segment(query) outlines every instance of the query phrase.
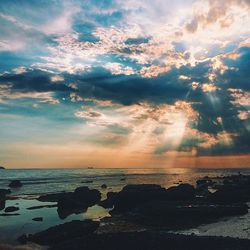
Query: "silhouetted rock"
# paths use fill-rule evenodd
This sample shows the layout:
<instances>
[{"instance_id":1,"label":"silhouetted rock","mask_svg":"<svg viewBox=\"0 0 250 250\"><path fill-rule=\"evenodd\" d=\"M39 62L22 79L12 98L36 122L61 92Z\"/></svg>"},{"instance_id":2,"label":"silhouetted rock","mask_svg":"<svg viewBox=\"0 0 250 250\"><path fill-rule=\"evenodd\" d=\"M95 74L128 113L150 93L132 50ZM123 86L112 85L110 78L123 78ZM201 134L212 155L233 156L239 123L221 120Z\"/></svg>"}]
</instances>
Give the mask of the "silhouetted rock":
<instances>
[{"instance_id":1,"label":"silhouetted rock","mask_svg":"<svg viewBox=\"0 0 250 250\"><path fill-rule=\"evenodd\" d=\"M195 189L192 185L188 184L180 184L180 185L168 188L167 190L167 194L168 200L190 200L194 198L195 196Z\"/></svg>"},{"instance_id":2,"label":"silhouetted rock","mask_svg":"<svg viewBox=\"0 0 250 250\"><path fill-rule=\"evenodd\" d=\"M107 185L106 184L102 184L101 187L102 189L106 189L107 187Z\"/></svg>"},{"instance_id":3,"label":"silhouetted rock","mask_svg":"<svg viewBox=\"0 0 250 250\"><path fill-rule=\"evenodd\" d=\"M38 200L42 202L57 202L61 199L65 197L70 194L73 194L73 192L59 192L61 193L56 193L41 195L42 196L38 197L37 201Z\"/></svg>"},{"instance_id":4,"label":"silhouetted rock","mask_svg":"<svg viewBox=\"0 0 250 250\"><path fill-rule=\"evenodd\" d=\"M5 167L1 166L0 165L0 170L5 170Z\"/></svg>"},{"instance_id":5,"label":"silhouetted rock","mask_svg":"<svg viewBox=\"0 0 250 250\"><path fill-rule=\"evenodd\" d=\"M36 217L31 219L34 221L38 221L39 222L43 221L43 217Z\"/></svg>"},{"instance_id":6,"label":"silhouetted rock","mask_svg":"<svg viewBox=\"0 0 250 250\"><path fill-rule=\"evenodd\" d=\"M118 193L117 194L114 203L114 208L113 212L124 212L134 208L141 204L142 204L148 201L160 199L165 199L166 197L166 189L161 187L160 185L150 184L140 184L138 185L127 185Z\"/></svg>"},{"instance_id":7,"label":"silhouetted rock","mask_svg":"<svg viewBox=\"0 0 250 250\"><path fill-rule=\"evenodd\" d=\"M208 250L249 250L250 240L236 239L228 237L200 236L188 235L173 234L161 232L143 231L145 232L108 233L100 234L93 234L83 237L70 239L67 241L61 242L58 244L53 246L48 250L78 250L82 249L87 250L129 250L127 249L134 250L165 250L169 249L174 250L201 250L199 249Z\"/></svg>"},{"instance_id":8,"label":"silhouetted rock","mask_svg":"<svg viewBox=\"0 0 250 250\"><path fill-rule=\"evenodd\" d=\"M52 204L54 205L47 205L39 206L35 206L27 208L25 209L29 210L33 210L45 208L52 208L57 207L57 204Z\"/></svg>"},{"instance_id":9,"label":"silhouetted rock","mask_svg":"<svg viewBox=\"0 0 250 250\"><path fill-rule=\"evenodd\" d=\"M9 213L10 212L14 212L19 210L19 208L14 206L8 206L10 207L6 207L4 211L4 212Z\"/></svg>"},{"instance_id":10,"label":"silhouetted rock","mask_svg":"<svg viewBox=\"0 0 250 250\"><path fill-rule=\"evenodd\" d=\"M89 207L94 205L99 202L101 198L101 194L98 190L94 189L90 189L87 187L79 187L78 189L77 187L73 193L68 193L60 199L58 201L58 213L61 218L64 218L73 213L78 213L82 211L83 211Z\"/></svg>"},{"instance_id":11,"label":"silhouetted rock","mask_svg":"<svg viewBox=\"0 0 250 250\"><path fill-rule=\"evenodd\" d=\"M178 203L163 201L152 201L144 204L131 211L131 213L128 218L145 225L150 226L155 226L157 227L162 226L167 229L173 230L174 229L180 229L193 227L197 226L201 224L213 222L221 218L228 216L242 215L248 213L248 208L246 204L225 205L203 204L191 204L183 205Z\"/></svg>"},{"instance_id":12,"label":"silhouetted rock","mask_svg":"<svg viewBox=\"0 0 250 250\"><path fill-rule=\"evenodd\" d=\"M44 245L51 245L61 243L76 237L84 237L84 236L92 234L98 227L99 226L99 222L88 220L84 221L73 221L62 224L52 227L48 229L35 234L26 236L26 240L29 241L39 244ZM18 238L25 242L25 237L23 236Z\"/></svg>"},{"instance_id":13,"label":"silhouetted rock","mask_svg":"<svg viewBox=\"0 0 250 250\"><path fill-rule=\"evenodd\" d=\"M14 180L10 182L9 187L13 188L17 188L22 187L22 184L20 180Z\"/></svg>"},{"instance_id":14,"label":"silhouetted rock","mask_svg":"<svg viewBox=\"0 0 250 250\"><path fill-rule=\"evenodd\" d=\"M117 192L108 192L107 195L107 199L104 200L99 203L99 205L105 208L112 208L114 205L115 200L117 196Z\"/></svg>"}]
</instances>

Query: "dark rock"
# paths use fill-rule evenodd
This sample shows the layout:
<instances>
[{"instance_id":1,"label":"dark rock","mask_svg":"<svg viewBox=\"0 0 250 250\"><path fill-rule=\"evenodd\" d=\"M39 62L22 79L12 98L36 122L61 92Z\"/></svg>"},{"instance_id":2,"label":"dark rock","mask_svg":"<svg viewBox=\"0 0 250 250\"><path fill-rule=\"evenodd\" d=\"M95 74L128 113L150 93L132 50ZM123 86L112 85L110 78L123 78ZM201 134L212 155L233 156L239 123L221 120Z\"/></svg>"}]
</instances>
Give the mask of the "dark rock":
<instances>
[{"instance_id":1,"label":"dark rock","mask_svg":"<svg viewBox=\"0 0 250 250\"><path fill-rule=\"evenodd\" d=\"M101 187L102 189L106 189L107 187L107 185L106 184L102 184Z\"/></svg>"},{"instance_id":2,"label":"dark rock","mask_svg":"<svg viewBox=\"0 0 250 250\"><path fill-rule=\"evenodd\" d=\"M19 208L14 206L8 206L10 207L6 207L4 211L4 212L9 213L10 212L14 212L19 210Z\"/></svg>"},{"instance_id":3,"label":"dark rock","mask_svg":"<svg viewBox=\"0 0 250 250\"><path fill-rule=\"evenodd\" d=\"M10 189L0 189L0 197L5 196L6 196L6 195L11 193Z\"/></svg>"},{"instance_id":4,"label":"dark rock","mask_svg":"<svg viewBox=\"0 0 250 250\"><path fill-rule=\"evenodd\" d=\"M52 208L57 207L57 204L52 204L54 205L49 205L39 206L35 206L27 208L25 209L29 210L32 210L46 208Z\"/></svg>"},{"instance_id":5,"label":"dark rock","mask_svg":"<svg viewBox=\"0 0 250 250\"><path fill-rule=\"evenodd\" d=\"M125 177L120 179L121 181L125 181L127 179Z\"/></svg>"},{"instance_id":6,"label":"dark rock","mask_svg":"<svg viewBox=\"0 0 250 250\"><path fill-rule=\"evenodd\" d=\"M22 244L26 244L28 241L28 235L26 234L25 234L21 235L21 236L17 238L17 241Z\"/></svg>"},{"instance_id":7,"label":"dark rock","mask_svg":"<svg viewBox=\"0 0 250 250\"><path fill-rule=\"evenodd\" d=\"M57 202L61 199L65 197L70 194L73 194L73 192L59 192L61 193L56 193L41 195L42 196L38 197L37 201L38 200L42 202Z\"/></svg>"},{"instance_id":8,"label":"dark rock","mask_svg":"<svg viewBox=\"0 0 250 250\"><path fill-rule=\"evenodd\" d=\"M213 202L220 203L230 203L245 202L250 201L250 186L249 188L245 187L233 186L229 185L225 185L221 187L218 190L212 194L211 195L210 197Z\"/></svg>"},{"instance_id":9,"label":"dark rock","mask_svg":"<svg viewBox=\"0 0 250 250\"><path fill-rule=\"evenodd\" d=\"M35 221L39 221L39 222L43 221L43 217L36 217L31 220Z\"/></svg>"},{"instance_id":10,"label":"dark rock","mask_svg":"<svg viewBox=\"0 0 250 250\"><path fill-rule=\"evenodd\" d=\"M133 232L115 233L93 234L89 235L89 236L72 239L69 239L68 241L60 243L49 248L49 250L78 250L82 249L87 250L118 250L129 250L127 249L136 250L165 250L169 249L174 250L212 250L249 250L250 240L244 239L238 239L227 237L203 236L187 235L173 234L161 232L143 231L145 232Z\"/></svg>"},{"instance_id":11,"label":"dark rock","mask_svg":"<svg viewBox=\"0 0 250 250\"><path fill-rule=\"evenodd\" d=\"M0 198L0 211L4 209L6 204L6 200L4 199L1 200Z\"/></svg>"},{"instance_id":12,"label":"dark rock","mask_svg":"<svg viewBox=\"0 0 250 250\"><path fill-rule=\"evenodd\" d=\"M195 189L192 185L188 184L180 184L180 185L168 188L167 190L167 194L168 200L190 200L194 198L195 196Z\"/></svg>"},{"instance_id":13,"label":"dark rock","mask_svg":"<svg viewBox=\"0 0 250 250\"><path fill-rule=\"evenodd\" d=\"M22 184L20 180L14 180L10 182L9 187L13 188L17 188L22 187Z\"/></svg>"},{"instance_id":14,"label":"dark rock","mask_svg":"<svg viewBox=\"0 0 250 250\"><path fill-rule=\"evenodd\" d=\"M3 213L5 214L0 214L0 216L5 216L3 217L7 216L5 217L10 216L17 216L21 214L17 213Z\"/></svg>"},{"instance_id":15,"label":"dark rock","mask_svg":"<svg viewBox=\"0 0 250 250\"><path fill-rule=\"evenodd\" d=\"M133 210L129 218L143 224L149 226L155 226L157 227L162 226L166 229L172 230L176 229L180 229L194 227L206 223L213 222L221 218L228 216L242 215L248 213L248 208L246 204L225 205L203 204L192 204L182 205L177 203L173 203L164 201L154 201L142 205Z\"/></svg>"},{"instance_id":16,"label":"dark rock","mask_svg":"<svg viewBox=\"0 0 250 250\"><path fill-rule=\"evenodd\" d=\"M73 213L79 213L87 209L87 208L96 204L100 201L101 197L101 195L99 191L95 189L92 189L92 190L87 187L79 187L78 189L77 187L73 193L68 193L59 200L58 201L58 213L60 217L61 218L65 218L69 215Z\"/></svg>"},{"instance_id":17,"label":"dark rock","mask_svg":"<svg viewBox=\"0 0 250 250\"><path fill-rule=\"evenodd\" d=\"M5 170L5 167L1 166L0 165L0 170Z\"/></svg>"},{"instance_id":18,"label":"dark rock","mask_svg":"<svg viewBox=\"0 0 250 250\"><path fill-rule=\"evenodd\" d=\"M84 221L73 221L52 227L44 231L27 236L27 240L38 244L45 245L51 245L61 243L65 241L69 240L73 238L89 235L93 233L98 227L99 226L99 222L88 220Z\"/></svg>"},{"instance_id":19,"label":"dark rock","mask_svg":"<svg viewBox=\"0 0 250 250\"><path fill-rule=\"evenodd\" d=\"M114 208L113 212L123 212L128 211L138 206L139 205L151 200L164 199L166 198L166 189L161 187L160 185L150 184L142 184L138 185L126 185L119 193L118 192L114 201Z\"/></svg>"},{"instance_id":20,"label":"dark rock","mask_svg":"<svg viewBox=\"0 0 250 250\"><path fill-rule=\"evenodd\" d=\"M117 196L117 192L108 192L107 195L107 199L104 200L99 203L99 205L105 208L112 208L114 205L115 200Z\"/></svg>"}]
</instances>

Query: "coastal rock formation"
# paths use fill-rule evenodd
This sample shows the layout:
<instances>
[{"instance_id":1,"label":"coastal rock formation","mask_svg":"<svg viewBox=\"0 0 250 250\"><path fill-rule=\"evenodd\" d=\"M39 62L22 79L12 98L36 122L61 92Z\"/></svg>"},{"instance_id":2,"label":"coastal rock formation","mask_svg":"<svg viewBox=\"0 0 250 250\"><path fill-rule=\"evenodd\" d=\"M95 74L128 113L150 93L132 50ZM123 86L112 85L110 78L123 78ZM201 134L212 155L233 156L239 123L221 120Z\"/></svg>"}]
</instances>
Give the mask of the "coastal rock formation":
<instances>
[{"instance_id":1,"label":"coastal rock formation","mask_svg":"<svg viewBox=\"0 0 250 250\"><path fill-rule=\"evenodd\" d=\"M65 218L69 215L73 213L78 213L83 211L89 207L94 205L98 203L99 202L101 198L101 194L98 190L94 189L88 189L90 188L83 186L85 187L80 187L75 189L74 193L69 193L64 196L58 200L58 213L60 217L61 218Z\"/></svg>"},{"instance_id":2,"label":"coastal rock formation","mask_svg":"<svg viewBox=\"0 0 250 250\"><path fill-rule=\"evenodd\" d=\"M4 212L9 213L10 212L14 212L19 210L19 208L14 206L8 206L10 207L6 207L4 211Z\"/></svg>"},{"instance_id":3,"label":"coastal rock formation","mask_svg":"<svg viewBox=\"0 0 250 250\"><path fill-rule=\"evenodd\" d=\"M9 187L13 188L17 188L22 187L22 184L20 180L14 180L10 182Z\"/></svg>"},{"instance_id":4,"label":"coastal rock formation","mask_svg":"<svg viewBox=\"0 0 250 250\"><path fill-rule=\"evenodd\" d=\"M20 243L25 243L29 241L32 242L42 245L51 245L58 244L64 242L73 238L82 237L92 234L99 226L99 222L88 220L84 220L86 221L73 221L62 224L52 227L48 229L32 235L23 235L18 239Z\"/></svg>"},{"instance_id":5,"label":"coastal rock formation","mask_svg":"<svg viewBox=\"0 0 250 250\"><path fill-rule=\"evenodd\" d=\"M6 195L11 193L12 192L8 189L0 189L0 211L4 209L5 208L6 196Z\"/></svg>"},{"instance_id":6,"label":"coastal rock formation","mask_svg":"<svg viewBox=\"0 0 250 250\"><path fill-rule=\"evenodd\" d=\"M136 250L140 249L147 250L164 250L168 249L175 250L201 250L199 249L208 250L249 250L250 240L243 240L231 238L204 236L201 237L190 235L189 236L185 235L174 234L159 232L146 231L144 232L138 232L116 233L93 234L83 237L78 238L68 239L68 241L61 242L50 247L49 250L77 250L81 249L88 250L118 250L129 250L127 249Z\"/></svg>"},{"instance_id":7,"label":"coastal rock formation","mask_svg":"<svg viewBox=\"0 0 250 250\"><path fill-rule=\"evenodd\" d=\"M63 219L67 217L69 215L74 213L78 213L82 212L87 209L87 208L96 204L101 200L101 193L96 189L89 189L88 187L84 186L83 187L79 187L74 190L74 192L65 192L50 194L43 195L38 198L39 201L46 202L57 202L57 205L58 209L57 209L59 217Z\"/></svg>"},{"instance_id":8,"label":"coastal rock formation","mask_svg":"<svg viewBox=\"0 0 250 250\"><path fill-rule=\"evenodd\" d=\"M107 198L99 203L99 205L105 208L112 208L114 205L115 200L117 196L117 192L108 192L107 194Z\"/></svg>"},{"instance_id":9,"label":"coastal rock formation","mask_svg":"<svg viewBox=\"0 0 250 250\"><path fill-rule=\"evenodd\" d=\"M159 185L151 184L142 184L138 185L127 185L113 198L114 208L113 212L124 212L137 207L138 205L143 204L147 202L154 201L175 201L192 200L195 196L195 189L192 185L186 184L181 184L177 186L171 187L167 189L163 188Z\"/></svg>"},{"instance_id":10,"label":"coastal rock formation","mask_svg":"<svg viewBox=\"0 0 250 250\"><path fill-rule=\"evenodd\" d=\"M1 166L0 165L0 170L5 170L5 167Z\"/></svg>"}]
</instances>

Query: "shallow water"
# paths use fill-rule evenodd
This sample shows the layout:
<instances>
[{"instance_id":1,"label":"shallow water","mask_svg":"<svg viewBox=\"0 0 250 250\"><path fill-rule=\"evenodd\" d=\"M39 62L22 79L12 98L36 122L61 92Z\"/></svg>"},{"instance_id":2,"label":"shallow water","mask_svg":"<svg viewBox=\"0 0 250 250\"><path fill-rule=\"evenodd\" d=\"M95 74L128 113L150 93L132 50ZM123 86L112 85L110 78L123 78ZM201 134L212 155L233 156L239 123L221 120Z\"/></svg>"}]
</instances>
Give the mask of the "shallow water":
<instances>
[{"instance_id":1,"label":"shallow water","mask_svg":"<svg viewBox=\"0 0 250 250\"><path fill-rule=\"evenodd\" d=\"M40 194L45 193L49 193L63 191L70 191L80 186L87 186L99 189L102 193L103 199L108 191L119 191L127 184L138 184L147 183L158 184L167 187L180 183L188 183L195 184L196 180L205 176L213 177L236 174L240 171L244 174L250 174L250 170L246 169L185 169L178 168L174 169L11 169L0 171L0 188L7 188L10 181L16 179L22 180L23 185L20 189L12 189L12 195L17 196L18 200L6 200L6 206L18 206L20 210L13 213L18 213L21 215L13 216L0 216L0 242L4 242L15 243L16 238L24 233L32 233L37 232L58 224L77 219L77 220L92 219L97 220L109 215L107 210L97 205L89 208L87 211L76 215L71 215L63 220L59 218L56 207L52 208L45 208L33 210L27 210L28 207L51 204L54 203L40 202L34 199ZM208 229L200 227L195 231L189 231L184 233L194 232L205 235L213 232ZM236 227L235 221L230 224L230 219L226 226L223 224L214 224L222 228L225 227L229 229L231 225ZM43 222L31 221L35 217L43 217ZM225 235L232 236L230 232L233 231L233 227L229 230L220 231L229 233ZM107 184L108 189L100 189L103 183ZM219 228L214 234L219 235ZM93 183L85 183L91 180ZM0 210L0 215L4 212ZM240 234L234 234L235 237ZM249 217L246 221L250 221ZM243 230L243 227L238 230ZM243 234L244 236L249 234Z\"/></svg>"}]
</instances>

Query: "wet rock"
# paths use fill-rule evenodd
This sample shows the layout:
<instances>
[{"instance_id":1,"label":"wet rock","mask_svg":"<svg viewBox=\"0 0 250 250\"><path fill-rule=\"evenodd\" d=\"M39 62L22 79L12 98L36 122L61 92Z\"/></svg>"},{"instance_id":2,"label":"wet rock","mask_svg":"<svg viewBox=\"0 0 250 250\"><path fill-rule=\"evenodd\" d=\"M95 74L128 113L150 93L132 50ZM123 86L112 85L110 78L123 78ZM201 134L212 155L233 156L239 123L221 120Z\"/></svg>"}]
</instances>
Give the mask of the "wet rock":
<instances>
[{"instance_id":1,"label":"wet rock","mask_svg":"<svg viewBox=\"0 0 250 250\"><path fill-rule=\"evenodd\" d=\"M0 214L0 216L8 217L9 216L17 216L21 214L18 213L3 213L5 214Z\"/></svg>"},{"instance_id":2,"label":"wet rock","mask_svg":"<svg viewBox=\"0 0 250 250\"><path fill-rule=\"evenodd\" d=\"M6 201L7 200L3 199L1 200L0 198L0 211L4 209L5 209Z\"/></svg>"},{"instance_id":3,"label":"wet rock","mask_svg":"<svg viewBox=\"0 0 250 250\"><path fill-rule=\"evenodd\" d=\"M43 221L43 217L36 217L31 219L34 221L40 222Z\"/></svg>"},{"instance_id":4,"label":"wet rock","mask_svg":"<svg viewBox=\"0 0 250 250\"><path fill-rule=\"evenodd\" d=\"M40 206L28 207L25 209L29 210L32 210L44 208L50 208L57 207L57 204L53 204L55 205L48 205Z\"/></svg>"},{"instance_id":5,"label":"wet rock","mask_svg":"<svg viewBox=\"0 0 250 250\"><path fill-rule=\"evenodd\" d=\"M52 204L54 205L47 205L39 206L35 206L27 208L25 209L29 210L33 210L45 208L52 208L57 207L57 204Z\"/></svg>"},{"instance_id":6,"label":"wet rock","mask_svg":"<svg viewBox=\"0 0 250 250\"><path fill-rule=\"evenodd\" d=\"M0 165L0 170L5 170L5 167L1 166Z\"/></svg>"},{"instance_id":7,"label":"wet rock","mask_svg":"<svg viewBox=\"0 0 250 250\"><path fill-rule=\"evenodd\" d=\"M14 206L8 206L10 207L6 207L4 211L4 212L9 213L10 212L14 212L19 210L19 208Z\"/></svg>"},{"instance_id":8,"label":"wet rock","mask_svg":"<svg viewBox=\"0 0 250 250\"><path fill-rule=\"evenodd\" d=\"M28 241L28 235L26 234L22 234L24 235L19 236L17 239L18 242L22 244L26 244Z\"/></svg>"},{"instance_id":9,"label":"wet rock","mask_svg":"<svg viewBox=\"0 0 250 250\"><path fill-rule=\"evenodd\" d=\"M126 185L119 193L118 192L114 201L114 208L113 212L124 212L134 208L141 204L142 204L148 201L160 199L164 199L166 196L166 189L161 187L160 185L150 184L141 184L137 185Z\"/></svg>"},{"instance_id":10,"label":"wet rock","mask_svg":"<svg viewBox=\"0 0 250 250\"><path fill-rule=\"evenodd\" d=\"M155 226L157 227L162 226L167 229L171 230L178 229L189 228L197 226L202 224L207 223L213 222L221 218L228 216L243 215L248 213L248 208L246 204L225 205L203 204L189 204L185 205L163 201L154 201L142 205L133 210L128 217L129 218L147 226Z\"/></svg>"},{"instance_id":11,"label":"wet rock","mask_svg":"<svg viewBox=\"0 0 250 250\"><path fill-rule=\"evenodd\" d=\"M117 192L108 192L107 195L107 199L104 200L99 203L99 205L105 208L112 208L114 205L115 200L117 196Z\"/></svg>"},{"instance_id":12,"label":"wet rock","mask_svg":"<svg viewBox=\"0 0 250 250\"><path fill-rule=\"evenodd\" d=\"M56 193L41 195L40 198L39 196L37 200L43 202L57 202L61 199L65 197L70 194L73 194L73 192L59 192L61 193Z\"/></svg>"},{"instance_id":13,"label":"wet rock","mask_svg":"<svg viewBox=\"0 0 250 250\"><path fill-rule=\"evenodd\" d=\"M119 180L124 181L127 179L124 177Z\"/></svg>"},{"instance_id":14,"label":"wet rock","mask_svg":"<svg viewBox=\"0 0 250 250\"><path fill-rule=\"evenodd\" d=\"M102 189L106 189L107 187L107 185L106 184L102 184L101 187Z\"/></svg>"},{"instance_id":15,"label":"wet rock","mask_svg":"<svg viewBox=\"0 0 250 250\"><path fill-rule=\"evenodd\" d=\"M9 187L14 188L18 188L22 187L22 184L20 180L14 180L10 182Z\"/></svg>"},{"instance_id":16,"label":"wet rock","mask_svg":"<svg viewBox=\"0 0 250 250\"><path fill-rule=\"evenodd\" d=\"M167 196L168 200L190 200L194 198L195 196L195 189L192 185L188 184L180 184L180 185L168 188L167 191Z\"/></svg>"},{"instance_id":17,"label":"wet rock","mask_svg":"<svg viewBox=\"0 0 250 250\"><path fill-rule=\"evenodd\" d=\"M60 243L69 240L73 238L89 235L93 233L98 227L99 226L99 222L88 220L84 221L73 221L62 224L52 227L48 229L32 235L27 236L27 241L30 241L38 244L45 245L51 245Z\"/></svg>"},{"instance_id":18,"label":"wet rock","mask_svg":"<svg viewBox=\"0 0 250 250\"><path fill-rule=\"evenodd\" d=\"M64 196L60 199L58 201L58 213L60 217L61 218L65 218L69 215L73 213L79 213L87 209L87 208L96 204L100 201L101 197L101 193L98 190L94 189L90 189L87 187L79 187L78 189L77 187L73 193L69 193Z\"/></svg>"},{"instance_id":19,"label":"wet rock","mask_svg":"<svg viewBox=\"0 0 250 250\"><path fill-rule=\"evenodd\" d=\"M0 199L5 197L6 195L11 193L10 189L0 189Z\"/></svg>"},{"instance_id":20,"label":"wet rock","mask_svg":"<svg viewBox=\"0 0 250 250\"><path fill-rule=\"evenodd\" d=\"M77 250L81 249L88 250L118 250L129 250L127 249L136 250L140 249L147 250L164 250L168 249L175 250L201 250L199 249L208 250L249 250L250 240L236 239L228 237L203 236L187 235L173 234L161 232L146 231L142 232L136 232L96 234L92 234L88 236L75 239L69 239L68 241L60 243L49 248L49 250Z\"/></svg>"}]
</instances>

